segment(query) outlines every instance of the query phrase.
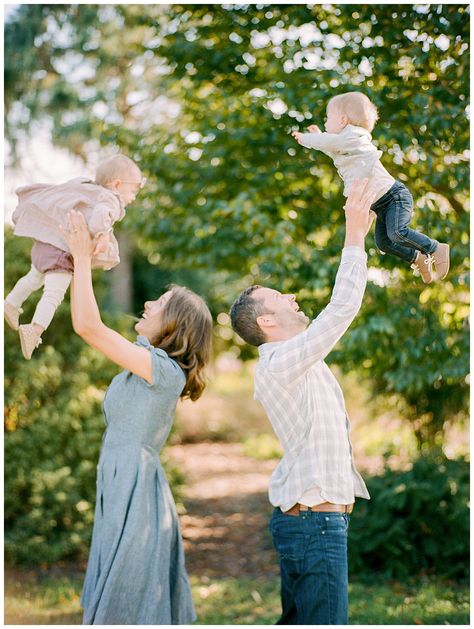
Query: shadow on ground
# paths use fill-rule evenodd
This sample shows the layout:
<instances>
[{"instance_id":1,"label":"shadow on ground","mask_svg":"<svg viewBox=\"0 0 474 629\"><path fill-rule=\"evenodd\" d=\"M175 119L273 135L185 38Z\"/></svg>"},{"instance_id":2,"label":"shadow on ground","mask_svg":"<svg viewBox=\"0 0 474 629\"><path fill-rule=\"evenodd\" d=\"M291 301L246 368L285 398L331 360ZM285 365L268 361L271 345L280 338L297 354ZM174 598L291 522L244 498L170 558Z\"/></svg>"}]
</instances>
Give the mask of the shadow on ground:
<instances>
[{"instance_id":1,"label":"shadow on ground","mask_svg":"<svg viewBox=\"0 0 474 629\"><path fill-rule=\"evenodd\" d=\"M185 547L187 570L192 575L223 578L235 577L254 578L278 574L277 557L272 545L268 524L272 508L268 501L267 487L269 478L277 462L252 460L244 454L241 444L204 443L173 446L167 449L167 454L183 470L187 483L184 493L186 513L181 516L181 526Z\"/></svg>"}]
</instances>

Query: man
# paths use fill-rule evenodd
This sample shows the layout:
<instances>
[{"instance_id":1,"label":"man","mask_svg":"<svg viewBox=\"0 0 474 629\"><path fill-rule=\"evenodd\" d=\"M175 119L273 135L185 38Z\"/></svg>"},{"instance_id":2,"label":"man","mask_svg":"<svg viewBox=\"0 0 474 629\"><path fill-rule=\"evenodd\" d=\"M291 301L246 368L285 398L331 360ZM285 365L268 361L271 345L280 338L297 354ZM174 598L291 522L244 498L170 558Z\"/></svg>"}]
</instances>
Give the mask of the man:
<instances>
[{"instance_id":1,"label":"man","mask_svg":"<svg viewBox=\"0 0 474 629\"><path fill-rule=\"evenodd\" d=\"M230 309L232 327L245 341L259 347L259 360L255 372L255 398L261 402L284 449L284 456L270 478L269 499L275 508L270 523L274 543L280 558L282 615L278 624L348 624L347 528L355 497L370 499L365 484L354 465L349 437L349 426L342 391L324 359L345 332L360 309L367 279L367 257L363 243L374 216L369 210L374 197L364 181L355 181L345 205L346 225L345 243L330 303L309 326L309 318L300 310L294 296L261 286L252 286L241 294Z\"/></svg>"}]
</instances>

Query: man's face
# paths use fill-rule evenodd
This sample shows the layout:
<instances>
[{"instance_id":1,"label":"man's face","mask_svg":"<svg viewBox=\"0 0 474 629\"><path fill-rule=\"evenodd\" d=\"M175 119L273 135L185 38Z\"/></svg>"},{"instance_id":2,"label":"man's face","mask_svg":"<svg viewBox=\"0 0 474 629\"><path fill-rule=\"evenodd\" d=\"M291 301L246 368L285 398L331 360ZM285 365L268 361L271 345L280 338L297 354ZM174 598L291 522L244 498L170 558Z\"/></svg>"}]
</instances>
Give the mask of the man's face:
<instances>
[{"instance_id":1,"label":"man's face","mask_svg":"<svg viewBox=\"0 0 474 629\"><path fill-rule=\"evenodd\" d=\"M256 320L265 332L265 324L268 323L274 328L284 331L289 330L293 330L297 333L305 329L309 323L309 319L299 308L294 294L283 294L274 289L263 287L255 290L252 294L253 299L261 301L264 303L265 314Z\"/></svg>"}]
</instances>

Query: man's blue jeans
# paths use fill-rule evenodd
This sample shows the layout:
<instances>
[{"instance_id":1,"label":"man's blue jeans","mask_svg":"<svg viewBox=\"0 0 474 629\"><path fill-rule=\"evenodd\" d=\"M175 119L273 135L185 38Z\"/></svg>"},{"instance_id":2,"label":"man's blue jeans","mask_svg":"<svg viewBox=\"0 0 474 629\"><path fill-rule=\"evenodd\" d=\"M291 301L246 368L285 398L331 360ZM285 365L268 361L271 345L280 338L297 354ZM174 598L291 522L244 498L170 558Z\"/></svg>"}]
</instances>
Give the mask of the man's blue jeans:
<instances>
[{"instance_id":1,"label":"man's blue jeans","mask_svg":"<svg viewBox=\"0 0 474 629\"><path fill-rule=\"evenodd\" d=\"M296 516L285 514L277 507L273 513L270 524L274 545L278 552L280 558L282 615L277 624L316 625L348 624L348 577L347 554L347 535L349 520L349 514L333 512L319 512L305 511Z\"/></svg>"}]
</instances>

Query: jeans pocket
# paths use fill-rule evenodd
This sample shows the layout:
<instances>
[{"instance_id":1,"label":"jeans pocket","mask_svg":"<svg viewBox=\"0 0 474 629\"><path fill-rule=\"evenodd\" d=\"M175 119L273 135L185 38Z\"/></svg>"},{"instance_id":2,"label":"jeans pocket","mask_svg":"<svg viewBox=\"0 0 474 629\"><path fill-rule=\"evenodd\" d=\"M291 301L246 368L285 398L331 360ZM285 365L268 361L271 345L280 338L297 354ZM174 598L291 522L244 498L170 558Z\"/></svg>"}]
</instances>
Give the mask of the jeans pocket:
<instances>
[{"instance_id":1,"label":"jeans pocket","mask_svg":"<svg viewBox=\"0 0 474 629\"><path fill-rule=\"evenodd\" d=\"M343 534L347 534L349 523L349 517L347 514L335 513L328 514L324 514L323 529L325 533Z\"/></svg>"},{"instance_id":2,"label":"jeans pocket","mask_svg":"<svg viewBox=\"0 0 474 629\"><path fill-rule=\"evenodd\" d=\"M303 559L306 551L307 541L308 536L301 533L294 533L278 534L274 533L273 540L274 545L281 559L285 559L296 560Z\"/></svg>"}]
</instances>

